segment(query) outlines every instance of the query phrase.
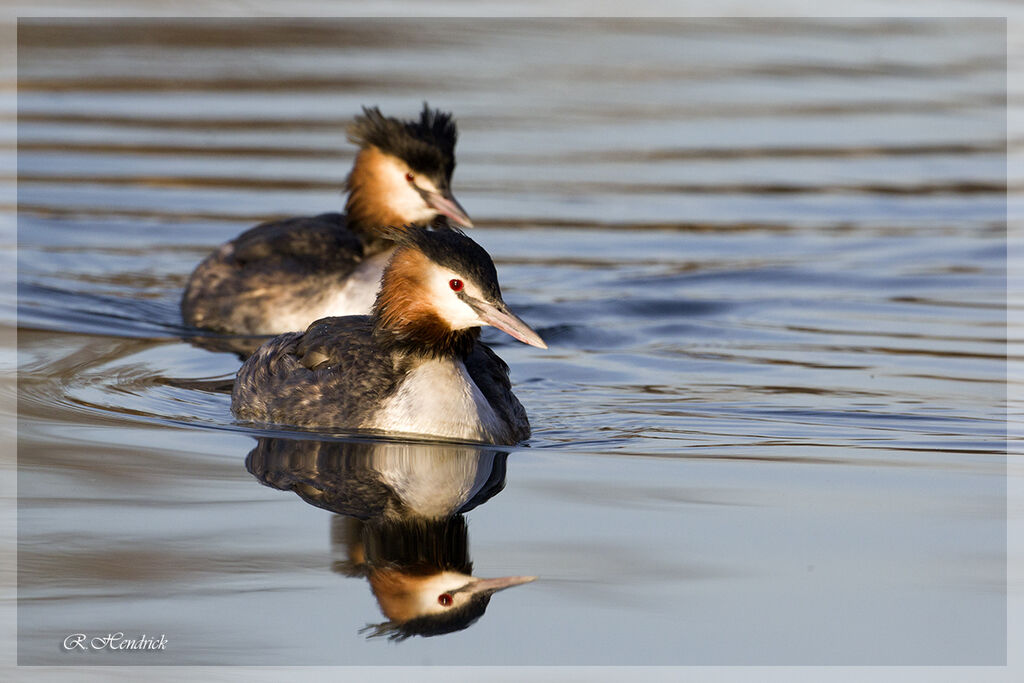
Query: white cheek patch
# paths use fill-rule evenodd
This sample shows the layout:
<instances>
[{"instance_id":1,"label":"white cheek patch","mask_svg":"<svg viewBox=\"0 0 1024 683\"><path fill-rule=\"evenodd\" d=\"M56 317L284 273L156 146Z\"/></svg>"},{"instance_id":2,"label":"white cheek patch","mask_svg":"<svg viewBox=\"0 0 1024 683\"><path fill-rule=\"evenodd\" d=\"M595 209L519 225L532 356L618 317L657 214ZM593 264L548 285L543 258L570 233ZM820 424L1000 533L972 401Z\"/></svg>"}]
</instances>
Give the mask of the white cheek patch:
<instances>
[{"instance_id":1,"label":"white cheek patch","mask_svg":"<svg viewBox=\"0 0 1024 683\"><path fill-rule=\"evenodd\" d=\"M440 604L438 597L444 593L457 590L473 580L472 576L449 571L445 571L424 581L416 596L417 608L417 614L437 614L451 609Z\"/></svg>"},{"instance_id":2,"label":"white cheek patch","mask_svg":"<svg viewBox=\"0 0 1024 683\"><path fill-rule=\"evenodd\" d=\"M450 285L451 280L456 279L462 280L464 287L464 293L473 298L483 298L478 289L455 273L441 268L435 268L431 274L428 281L429 295L437 313L454 330L458 330L481 326L485 324L474 310L459 297L458 293L453 290Z\"/></svg>"},{"instance_id":3,"label":"white cheek patch","mask_svg":"<svg viewBox=\"0 0 1024 683\"><path fill-rule=\"evenodd\" d=\"M433 219L437 214L436 210L426 204L421 195L410 184L405 178L406 168L396 160L386 157L377 169L380 176L379 185L387 198L387 204L407 222L427 222ZM416 181L422 187L433 188L433 184L421 178Z\"/></svg>"}]
</instances>

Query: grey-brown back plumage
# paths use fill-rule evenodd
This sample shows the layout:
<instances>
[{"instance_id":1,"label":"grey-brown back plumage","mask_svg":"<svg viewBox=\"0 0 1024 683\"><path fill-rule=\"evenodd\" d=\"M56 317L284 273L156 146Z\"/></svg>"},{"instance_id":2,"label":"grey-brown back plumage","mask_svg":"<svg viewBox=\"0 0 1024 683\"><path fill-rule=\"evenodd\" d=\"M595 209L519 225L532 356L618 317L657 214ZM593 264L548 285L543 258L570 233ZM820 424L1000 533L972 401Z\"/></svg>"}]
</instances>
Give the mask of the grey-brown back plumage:
<instances>
[{"instance_id":1,"label":"grey-brown back plumage","mask_svg":"<svg viewBox=\"0 0 1024 683\"><path fill-rule=\"evenodd\" d=\"M232 409L239 418L268 423L307 426L357 427L370 411L394 391L405 372L404 368L374 343L370 316L346 316L317 320L303 333L290 333L279 336L261 346L243 365L237 376L232 396Z\"/></svg>"},{"instance_id":2,"label":"grey-brown back plumage","mask_svg":"<svg viewBox=\"0 0 1024 683\"><path fill-rule=\"evenodd\" d=\"M264 223L248 230L207 257L193 273L181 301L183 319L190 325L221 331L244 334L264 334L264 321L273 318L272 311L305 307L342 284L364 257L364 243L348 228L344 214L328 213L317 216L292 218Z\"/></svg>"}]
</instances>

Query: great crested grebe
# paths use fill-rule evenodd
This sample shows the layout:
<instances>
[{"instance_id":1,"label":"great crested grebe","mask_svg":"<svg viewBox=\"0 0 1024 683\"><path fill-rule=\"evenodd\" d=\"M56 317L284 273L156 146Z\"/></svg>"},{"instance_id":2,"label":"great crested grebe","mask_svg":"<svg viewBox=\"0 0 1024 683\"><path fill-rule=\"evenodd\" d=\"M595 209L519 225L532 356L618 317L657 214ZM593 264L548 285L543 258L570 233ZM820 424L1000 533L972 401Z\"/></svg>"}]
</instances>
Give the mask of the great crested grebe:
<instances>
[{"instance_id":1,"label":"great crested grebe","mask_svg":"<svg viewBox=\"0 0 1024 683\"><path fill-rule=\"evenodd\" d=\"M480 326L489 324L528 344L547 349L541 338L507 308L502 299L494 266L486 251L458 230L432 231L419 226L383 231L399 245L385 271L371 315L327 318L313 322L305 332L284 334L263 344L243 365L236 377L232 397L232 410L239 419L286 425L366 429L493 444L513 444L530 436L530 426L524 409L511 390L507 366L488 346L478 341Z\"/></svg>"},{"instance_id":2,"label":"great crested grebe","mask_svg":"<svg viewBox=\"0 0 1024 683\"><path fill-rule=\"evenodd\" d=\"M304 329L311 322L321 317L370 313L380 277L395 247L394 240L384 235L379 228L449 221L466 228L473 225L450 191L457 131L451 114L431 109L425 104L418 120L405 121L383 116L377 108L365 108L348 128L348 139L361 147L346 182L347 193L346 212L289 218L260 224L218 248L193 271L182 298L180 311L187 325L228 334L267 335Z\"/></svg>"},{"instance_id":3,"label":"great crested grebe","mask_svg":"<svg viewBox=\"0 0 1024 683\"><path fill-rule=\"evenodd\" d=\"M346 576L366 578L386 621L360 630L369 636L402 640L414 636L435 636L467 628L483 615L494 593L535 580L536 576L510 576L488 579L474 576L469 551L468 525L463 515L504 489L508 453L480 445L421 443L391 440L320 440L305 438L261 437L246 459L246 467L262 484L293 492L310 504L338 514L331 521L331 543L334 554L333 570Z\"/></svg>"}]
</instances>

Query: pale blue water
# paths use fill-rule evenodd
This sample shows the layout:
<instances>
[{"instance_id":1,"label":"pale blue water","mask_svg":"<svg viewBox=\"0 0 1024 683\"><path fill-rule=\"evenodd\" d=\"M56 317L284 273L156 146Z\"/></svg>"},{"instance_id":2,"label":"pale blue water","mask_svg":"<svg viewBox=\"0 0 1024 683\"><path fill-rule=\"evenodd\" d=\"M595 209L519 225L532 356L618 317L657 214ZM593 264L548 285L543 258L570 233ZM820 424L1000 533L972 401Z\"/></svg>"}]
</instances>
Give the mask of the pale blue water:
<instances>
[{"instance_id":1,"label":"pale blue water","mask_svg":"<svg viewBox=\"0 0 1024 683\"><path fill-rule=\"evenodd\" d=\"M78 25L22 21L19 51L19 662L23 664L999 664L1006 659L1005 302L1005 40L999 22L532 21L234 22ZM506 299L551 345L543 352L489 332L531 417L535 436L507 457L504 489L468 512L470 552L478 576L538 575L538 581L497 594L478 623L454 634L389 643L358 632L383 618L366 580L333 572L332 513L258 481L245 466L262 433L232 421L227 395L201 388L231 379L239 361L184 342L176 302L191 269L215 246L268 216L336 210L351 157L343 125L365 103L408 116L424 101L456 112L460 127L455 193L480 227L471 234L494 256ZM62 652L66 634L166 634L164 653ZM417 461L430 464L444 451L425 446Z\"/></svg>"}]
</instances>

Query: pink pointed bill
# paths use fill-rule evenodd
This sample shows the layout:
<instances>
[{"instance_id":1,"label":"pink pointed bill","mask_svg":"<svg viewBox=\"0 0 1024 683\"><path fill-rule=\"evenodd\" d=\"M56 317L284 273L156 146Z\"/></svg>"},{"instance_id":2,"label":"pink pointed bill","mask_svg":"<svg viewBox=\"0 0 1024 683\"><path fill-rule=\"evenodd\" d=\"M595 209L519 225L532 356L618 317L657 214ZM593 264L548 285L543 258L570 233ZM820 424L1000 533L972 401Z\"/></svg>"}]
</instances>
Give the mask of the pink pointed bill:
<instances>
[{"instance_id":1,"label":"pink pointed bill","mask_svg":"<svg viewBox=\"0 0 1024 683\"><path fill-rule=\"evenodd\" d=\"M425 198L427 204L444 216L446 216L456 223L459 227L474 227L472 221L458 202L449 194L444 195L434 192L430 192Z\"/></svg>"},{"instance_id":2,"label":"pink pointed bill","mask_svg":"<svg viewBox=\"0 0 1024 683\"><path fill-rule=\"evenodd\" d=\"M474 593L485 592L496 592L511 587L531 582L538 578L535 576L514 576L491 579L481 579L472 584L471 588Z\"/></svg>"},{"instance_id":3,"label":"pink pointed bill","mask_svg":"<svg viewBox=\"0 0 1024 683\"><path fill-rule=\"evenodd\" d=\"M474 307L483 322L505 332L516 339L529 345L544 349L549 348L541 337L519 318L507 310L503 310L487 302L474 301Z\"/></svg>"}]
</instances>

